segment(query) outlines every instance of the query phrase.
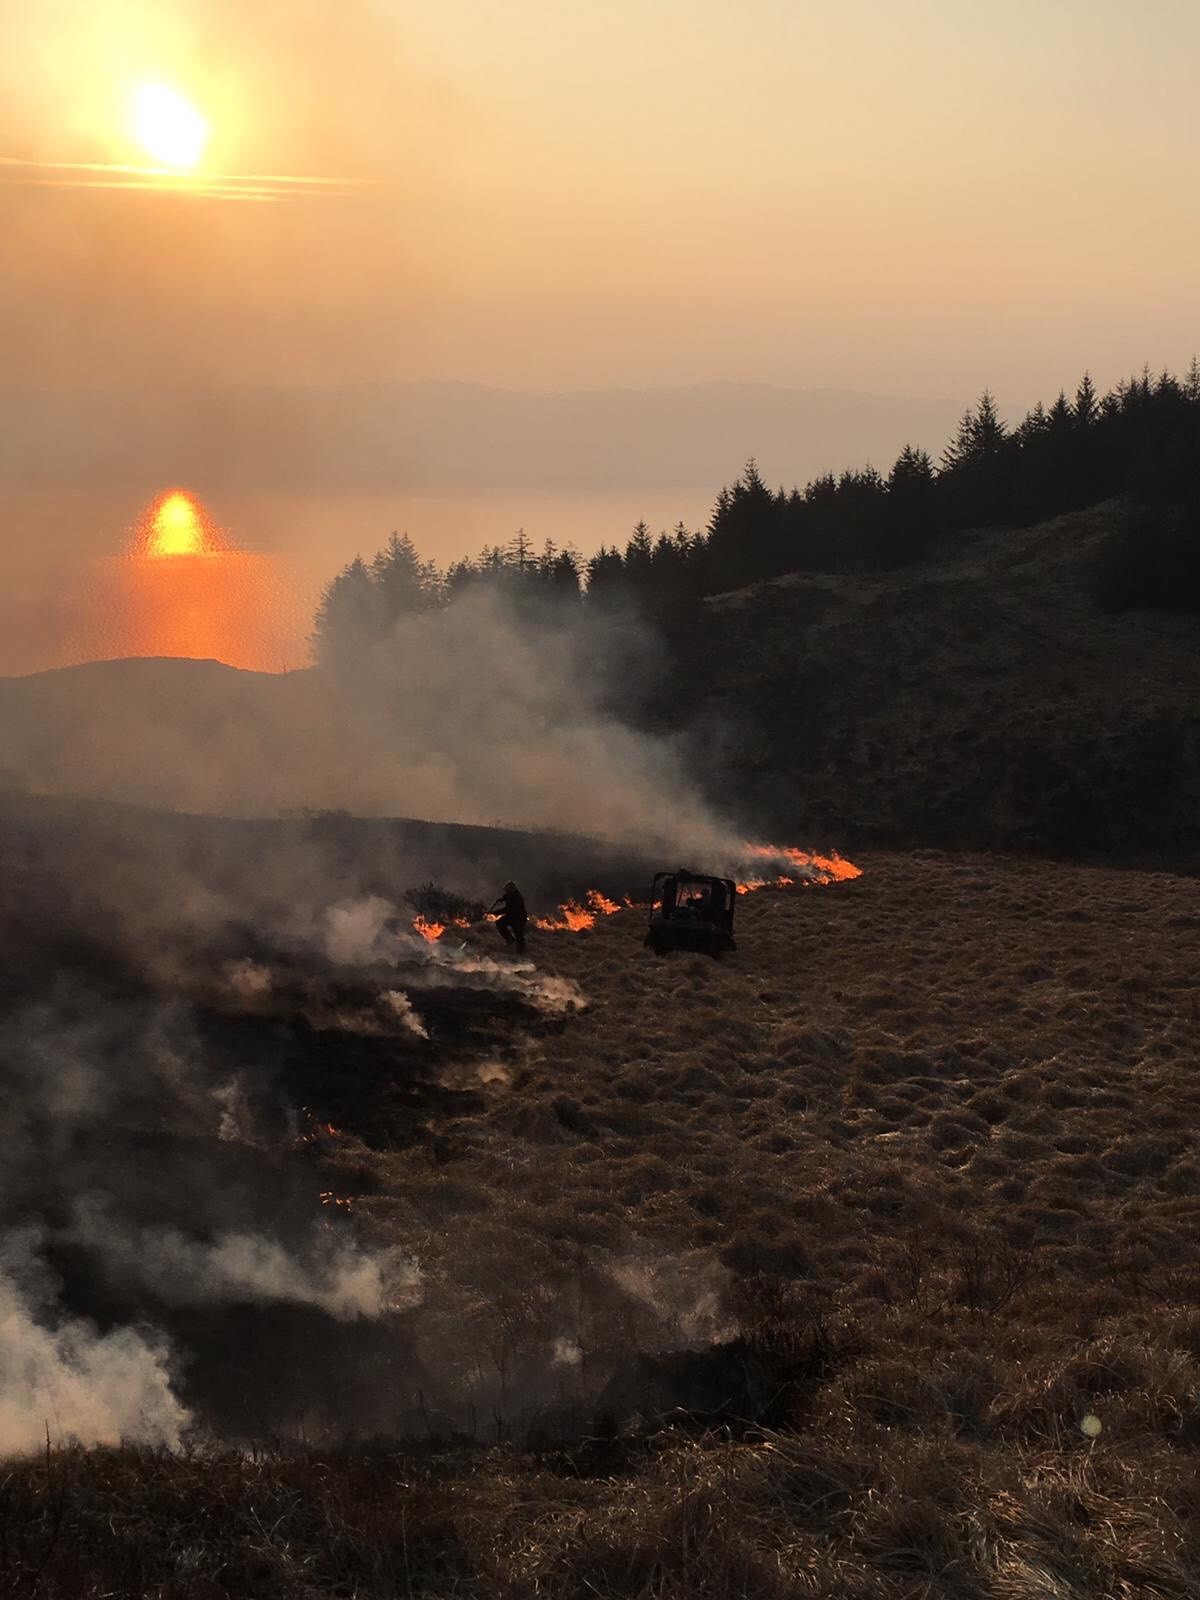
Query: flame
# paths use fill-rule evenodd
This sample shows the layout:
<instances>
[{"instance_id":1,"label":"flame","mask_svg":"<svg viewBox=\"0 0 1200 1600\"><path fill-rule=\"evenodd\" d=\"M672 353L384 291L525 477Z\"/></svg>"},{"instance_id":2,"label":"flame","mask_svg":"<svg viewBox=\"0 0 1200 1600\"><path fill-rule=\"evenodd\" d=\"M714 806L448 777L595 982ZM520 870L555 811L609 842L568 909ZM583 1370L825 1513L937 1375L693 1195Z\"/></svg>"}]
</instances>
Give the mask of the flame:
<instances>
[{"instance_id":1,"label":"flame","mask_svg":"<svg viewBox=\"0 0 1200 1600\"><path fill-rule=\"evenodd\" d=\"M740 897L765 888L790 888L799 881L807 885L847 881L861 876L861 868L836 854L824 856L795 847L758 844L746 844L748 855L789 862L803 871L796 876L784 873L749 877L735 884ZM581 900L569 900L560 905L557 916L533 919L534 926L545 931L585 931L593 928L599 916L610 916L623 909L644 909L643 904L626 896L620 904L597 890L588 890Z\"/></svg>"},{"instance_id":2,"label":"flame","mask_svg":"<svg viewBox=\"0 0 1200 1600\"><path fill-rule=\"evenodd\" d=\"M598 916L609 916L623 909L619 903L608 898L595 889L586 891L583 902L568 900L559 907L558 916L549 918L533 918L534 926L545 931L585 931L594 927Z\"/></svg>"},{"instance_id":3,"label":"flame","mask_svg":"<svg viewBox=\"0 0 1200 1600\"><path fill-rule=\"evenodd\" d=\"M835 853L824 856L795 847L760 844L746 844L746 854L779 862L786 861L803 870L796 876L786 873L750 877L735 884L738 895L745 895L764 888L789 888L800 882L808 885L850 880L861 876L861 869ZM579 932L593 929L599 918L613 915L622 910L645 910L645 904L626 896L619 902L591 888L579 899L568 899L560 905L555 916L531 918L534 927L547 932ZM456 918L450 923L433 922L419 914L411 923L414 931L432 943L440 939L448 926L469 927L469 922Z\"/></svg>"},{"instance_id":4,"label":"flame","mask_svg":"<svg viewBox=\"0 0 1200 1600\"><path fill-rule=\"evenodd\" d=\"M307 1124L306 1129L299 1137L298 1144L308 1144L324 1139L335 1140L345 1137L344 1132L331 1123L318 1119L307 1106L301 1108Z\"/></svg>"},{"instance_id":5,"label":"flame","mask_svg":"<svg viewBox=\"0 0 1200 1600\"><path fill-rule=\"evenodd\" d=\"M449 927L467 929L472 925L467 918L453 918L446 922L433 921L419 913L412 921L413 931L429 942L434 943L440 940Z\"/></svg>"},{"instance_id":6,"label":"flame","mask_svg":"<svg viewBox=\"0 0 1200 1600\"><path fill-rule=\"evenodd\" d=\"M826 857L797 847L762 844L746 844L749 855L787 861L802 869L801 882L825 885L833 882L848 881L862 876L861 869L835 852ZM738 894L744 894L766 887L790 887L797 879L789 874L750 878L737 884Z\"/></svg>"},{"instance_id":7,"label":"flame","mask_svg":"<svg viewBox=\"0 0 1200 1600\"><path fill-rule=\"evenodd\" d=\"M335 1208L348 1211L354 1203L352 1198L339 1196L333 1191L321 1191L318 1197L322 1206L331 1206Z\"/></svg>"}]
</instances>

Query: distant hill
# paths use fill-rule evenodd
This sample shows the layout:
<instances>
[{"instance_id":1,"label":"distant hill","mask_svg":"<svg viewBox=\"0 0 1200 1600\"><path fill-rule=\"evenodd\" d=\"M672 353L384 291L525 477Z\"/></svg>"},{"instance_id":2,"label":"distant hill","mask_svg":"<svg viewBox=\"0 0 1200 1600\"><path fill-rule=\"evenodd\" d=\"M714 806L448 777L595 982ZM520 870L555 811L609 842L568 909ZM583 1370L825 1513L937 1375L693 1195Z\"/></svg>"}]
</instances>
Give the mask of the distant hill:
<instances>
[{"instance_id":1,"label":"distant hill","mask_svg":"<svg viewBox=\"0 0 1200 1600\"><path fill-rule=\"evenodd\" d=\"M1200 855L1200 622L1146 612L1106 614L1094 596L1097 551L1112 528L1116 507L1103 506L1024 529L987 530L954 537L950 552L901 572L850 576L792 575L703 602L676 642L677 666L657 716L702 730L711 784L729 793L741 791L746 810L791 837L1047 850L1062 854L1106 852L1127 856Z\"/></svg>"},{"instance_id":2,"label":"distant hill","mask_svg":"<svg viewBox=\"0 0 1200 1600\"><path fill-rule=\"evenodd\" d=\"M270 809L282 809L295 801L298 765L337 764L322 735L324 719L311 705L306 673L274 675L242 671L214 661L146 658L92 663L0 681L0 766L12 782L39 792L81 795L171 809L241 813L261 810L260 797L266 792ZM301 715L309 729L308 741L298 742L294 731Z\"/></svg>"},{"instance_id":3,"label":"distant hill","mask_svg":"<svg viewBox=\"0 0 1200 1600\"><path fill-rule=\"evenodd\" d=\"M605 491L696 485L711 493L755 451L767 473L786 477L788 486L822 470L872 461L884 471L908 441L938 450L962 413L961 401L727 382L638 390L516 391L465 383L429 382L283 389L90 393L0 391L0 484L24 487L144 487L147 482L202 483L211 495L254 491L458 494L488 490Z\"/></svg>"},{"instance_id":4,"label":"distant hill","mask_svg":"<svg viewBox=\"0 0 1200 1600\"><path fill-rule=\"evenodd\" d=\"M697 784L757 832L805 843L931 845L1200 861L1200 623L1141 611L1110 616L1094 597L1097 551L1112 525L1116 508L1104 506L1025 529L986 530L956 537L952 552L897 573L787 577L695 603L637 716L653 730L684 730ZM0 682L0 763L20 786L185 810L259 814L307 806L387 813L388 796L363 744L379 727L354 721L356 700L318 670L267 677L207 662L146 660L97 664ZM419 762L422 751L388 751L389 763Z\"/></svg>"}]
</instances>

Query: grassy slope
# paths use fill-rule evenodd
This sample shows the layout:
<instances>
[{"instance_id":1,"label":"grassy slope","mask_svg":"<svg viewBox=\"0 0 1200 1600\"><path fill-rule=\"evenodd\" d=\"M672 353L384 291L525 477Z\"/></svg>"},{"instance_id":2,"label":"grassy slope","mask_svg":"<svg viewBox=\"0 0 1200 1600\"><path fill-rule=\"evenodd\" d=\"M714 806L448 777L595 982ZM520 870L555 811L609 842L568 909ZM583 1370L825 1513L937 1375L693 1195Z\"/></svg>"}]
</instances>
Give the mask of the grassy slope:
<instances>
[{"instance_id":1,"label":"grassy slope","mask_svg":"<svg viewBox=\"0 0 1200 1600\"><path fill-rule=\"evenodd\" d=\"M405 1148L374 1148L347 1134L314 1153L322 1179L359 1198L348 1226L416 1248L428 1275L434 1343L472 1338L518 1367L526 1348L545 1354L548 1329L540 1289L592 1258L620 1259L692 1325L741 1336L717 1357L647 1361L617 1371L586 1445L538 1451L496 1445L487 1419L472 1447L160 1461L132 1453L59 1455L10 1477L0 1572L42 1565L43 1593L647 1596L752 1595L1091 1597L1194 1594L1199 1590L1200 1271L1195 1030L1200 1011L1200 919L1193 882L1164 875L920 853L863 858L864 878L831 890L766 892L741 905L741 954L725 963L645 955L638 916L624 912L586 936L538 936L538 961L580 983L592 1004L559 1029L513 1030L487 1058L442 1059L441 1076L471 1073L471 1114L448 1112ZM1088 1410L1105 1426L1094 1445L1078 1429ZM581 1297L577 1333L586 1362L591 1334ZM649 1419L681 1404L670 1428Z\"/></svg>"},{"instance_id":2,"label":"grassy slope","mask_svg":"<svg viewBox=\"0 0 1200 1600\"><path fill-rule=\"evenodd\" d=\"M1105 614L1095 599L1096 560L1117 510L1104 505L1030 528L958 534L945 554L894 574L788 577L709 600L673 633L676 659L640 687L621 674L620 714L635 696L656 727L694 730L697 779L706 781L722 815L740 809L749 832L852 847L932 845L1177 861L1200 859L1200 634L1194 619L1145 613ZM37 791L88 793L184 810L270 812L306 802L368 810L380 802L374 788L356 789L345 771L349 705L320 674L301 672L279 677L233 671L211 662L132 661L100 664L0 682L0 764Z\"/></svg>"},{"instance_id":3,"label":"grassy slope","mask_svg":"<svg viewBox=\"0 0 1200 1600\"><path fill-rule=\"evenodd\" d=\"M673 683L671 715L711 726L725 755L714 775L722 796L744 795L747 809L793 837L863 843L1047 850L1055 854L1118 853L1128 858L1197 853L1200 842L1200 634L1194 620L1141 613L1107 616L1094 599L1096 557L1116 512L1105 506L1026 529L958 535L950 552L915 568L874 576L786 578L710 601L710 618L683 636L683 669Z\"/></svg>"}]
</instances>

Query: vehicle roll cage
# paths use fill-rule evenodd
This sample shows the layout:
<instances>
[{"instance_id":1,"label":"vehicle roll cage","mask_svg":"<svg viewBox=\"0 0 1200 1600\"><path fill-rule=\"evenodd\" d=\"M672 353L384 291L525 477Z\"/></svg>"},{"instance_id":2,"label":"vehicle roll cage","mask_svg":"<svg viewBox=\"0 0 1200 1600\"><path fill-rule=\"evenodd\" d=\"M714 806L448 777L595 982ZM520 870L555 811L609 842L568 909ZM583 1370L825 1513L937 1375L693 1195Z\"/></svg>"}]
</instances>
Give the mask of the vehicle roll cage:
<instances>
[{"instance_id":1,"label":"vehicle roll cage","mask_svg":"<svg viewBox=\"0 0 1200 1600\"><path fill-rule=\"evenodd\" d=\"M707 928L726 935L732 936L737 884L732 880L678 868L672 872L658 872L653 879L649 920L651 927L688 927Z\"/></svg>"}]
</instances>

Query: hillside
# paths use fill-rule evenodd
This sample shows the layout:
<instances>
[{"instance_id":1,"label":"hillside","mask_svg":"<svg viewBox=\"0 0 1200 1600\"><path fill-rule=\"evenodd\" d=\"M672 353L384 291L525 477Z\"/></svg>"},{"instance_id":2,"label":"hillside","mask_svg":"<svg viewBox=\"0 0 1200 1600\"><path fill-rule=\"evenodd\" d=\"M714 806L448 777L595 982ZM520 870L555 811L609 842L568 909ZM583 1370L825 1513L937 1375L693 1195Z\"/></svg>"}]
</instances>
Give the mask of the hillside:
<instances>
[{"instance_id":1,"label":"hillside","mask_svg":"<svg viewBox=\"0 0 1200 1600\"><path fill-rule=\"evenodd\" d=\"M1025 529L988 530L956 537L947 553L913 568L885 574L785 578L706 601L675 635L676 667L666 684L658 717L706 730L710 788L742 796L759 826L788 837L1091 854L1198 859L1200 843L1200 628L1194 620L1143 612L1108 615L1094 598L1095 567L1116 508L1101 507Z\"/></svg>"},{"instance_id":2,"label":"hillside","mask_svg":"<svg viewBox=\"0 0 1200 1600\"><path fill-rule=\"evenodd\" d=\"M618 652L611 716L599 723L588 678L605 681L585 639L572 666L573 632L543 640L518 623L461 617L418 627L395 657L397 681L341 682L319 670L272 676L234 671L212 662L142 661L105 663L0 682L0 762L19 786L184 810L266 816L304 807L606 832L597 806L631 774L639 802L619 816L670 829L680 784L663 765L659 734L685 735L687 775L721 814L737 816L749 833L844 847L918 844L1195 863L1200 853L1200 631L1194 621L1144 612L1109 615L1095 600L1095 562L1116 513L1111 505L1025 529L987 530L955 537L945 554L895 573L789 577L694 604L670 626L665 656L628 665ZM633 749L626 726L633 717L654 736ZM581 781L599 763L606 782ZM652 630L632 630L641 648Z\"/></svg>"},{"instance_id":3,"label":"hillside","mask_svg":"<svg viewBox=\"0 0 1200 1600\"><path fill-rule=\"evenodd\" d=\"M723 962L647 954L639 913L620 911L587 934L535 934L531 948L542 995L478 964L496 945L483 929L428 968L402 949L347 966L260 927L254 963L222 968L197 946L190 961L109 972L81 947L5 996L3 1023L27 1042L8 1057L6 1203L63 1272L70 1309L111 1338L70 1347L94 1391L93 1437L133 1414L141 1448L46 1451L8 1467L0 1573L13 1590L65 1597L358 1594L683 1600L803 1594L864 1600L1021 1600L1194 1594L1200 1582L1195 1463L1200 1391L1194 1054L1200 933L1192 882L1166 875L925 853L864 856L862 878L826 889L765 890L739 905L740 953ZM379 995L401 982L424 1032L383 1018ZM172 1457L152 1445L183 1425L186 1407L205 1447ZM6 900L49 872L54 859L7 875ZM175 1354L165 1366L135 1327L167 1330ZM134 1385L127 1363L137 1350L158 1363ZM78 1425L67 1399L51 1430ZM9 1362L22 1324L8 1309ZM394 1263L386 1300L373 1272Z\"/></svg>"}]
</instances>

